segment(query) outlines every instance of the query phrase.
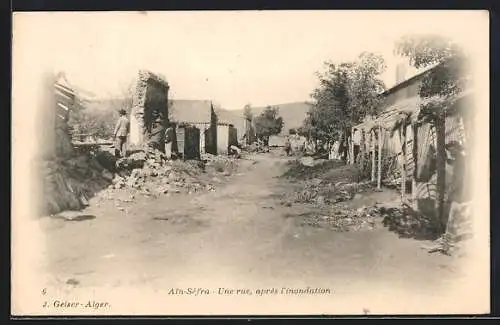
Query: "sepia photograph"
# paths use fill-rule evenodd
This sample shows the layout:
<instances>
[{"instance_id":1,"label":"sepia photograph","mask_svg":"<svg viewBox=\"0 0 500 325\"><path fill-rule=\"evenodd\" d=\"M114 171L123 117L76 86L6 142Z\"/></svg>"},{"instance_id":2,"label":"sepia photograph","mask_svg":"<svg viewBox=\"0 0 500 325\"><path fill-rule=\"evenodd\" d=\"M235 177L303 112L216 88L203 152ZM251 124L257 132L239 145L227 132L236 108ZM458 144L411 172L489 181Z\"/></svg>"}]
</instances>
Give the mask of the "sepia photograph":
<instances>
[{"instance_id":1,"label":"sepia photograph","mask_svg":"<svg viewBox=\"0 0 500 325\"><path fill-rule=\"evenodd\" d=\"M16 316L98 316L359 315L433 315L486 314L490 312L489 86L489 11L358 10L263 11L33 12L14 12L12 23L12 112L11 315Z\"/></svg>"}]
</instances>

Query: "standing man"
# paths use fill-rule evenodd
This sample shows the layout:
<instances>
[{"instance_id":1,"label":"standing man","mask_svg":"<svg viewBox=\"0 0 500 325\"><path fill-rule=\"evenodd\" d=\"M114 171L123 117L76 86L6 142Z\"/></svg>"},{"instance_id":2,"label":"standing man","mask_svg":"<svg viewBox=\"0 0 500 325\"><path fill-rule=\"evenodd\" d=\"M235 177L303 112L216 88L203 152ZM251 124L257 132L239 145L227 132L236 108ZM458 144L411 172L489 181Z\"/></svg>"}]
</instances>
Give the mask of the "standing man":
<instances>
[{"instance_id":1,"label":"standing man","mask_svg":"<svg viewBox=\"0 0 500 325\"><path fill-rule=\"evenodd\" d=\"M289 156L291 151L291 142L289 136L286 136L285 141L285 151L287 156Z\"/></svg>"},{"instance_id":2,"label":"standing man","mask_svg":"<svg viewBox=\"0 0 500 325\"><path fill-rule=\"evenodd\" d=\"M165 132L165 153L168 160L169 158L169 161L172 157L172 147L174 139L174 132L175 132L173 123L169 123L169 124Z\"/></svg>"},{"instance_id":3,"label":"standing man","mask_svg":"<svg viewBox=\"0 0 500 325\"><path fill-rule=\"evenodd\" d=\"M358 156L360 152L361 138L361 134L360 130L356 129L355 129L352 136L353 146L353 163L356 163L358 160Z\"/></svg>"},{"instance_id":4,"label":"standing man","mask_svg":"<svg viewBox=\"0 0 500 325\"><path fill-rule=\"evenodd\" d=\"M124 157L126 154L126 147L125 147L130 127L130 123L126 115L127 115L126 111L122 108L119 112L120 116L115 127L114 135L115 139L115 156L120 157Z\"/></svg>"}]
</instances>

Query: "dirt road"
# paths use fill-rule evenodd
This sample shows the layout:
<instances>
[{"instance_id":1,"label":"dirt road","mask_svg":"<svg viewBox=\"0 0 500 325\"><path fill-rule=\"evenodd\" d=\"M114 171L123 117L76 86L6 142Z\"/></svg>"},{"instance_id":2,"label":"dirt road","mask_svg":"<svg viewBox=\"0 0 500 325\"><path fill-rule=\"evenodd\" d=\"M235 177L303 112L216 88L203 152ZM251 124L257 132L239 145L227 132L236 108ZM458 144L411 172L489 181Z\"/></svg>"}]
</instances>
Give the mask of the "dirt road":
<instances>
[{"instance_id":1,"label":"dirt road","mask_svg":"<svg viewBox=\"0 0 500 325\"><path fill-rule=\"evenodd\" d=\"M281 205L276 195L292 186L278 177L284 172L284 159L271 154L255 156L254 162L245 161L237 174L227 178L227 184L213 192L192 195L137 199L133 202L116 203L112 200L95 201L83 214L92 216L89 220L68 222L61 220L46 219L42 221L47 238L43 270L48 276L47 286L53 288L72 288L65 291L136 288L142 292L169 292L172 288L201 287L216 291L220 288L328 288L347 305L348 299L369 290L372 313L383 299L393 299L398 291L412 297L438 297L458 272L450 257L430 254L420 248L422 241L400 238L383 227L359 232L334 232L327 229L304 226L292 216L311 208L304 205ZM189 306L194 314L209 310L216 312L217 308L194 303ZM265 313L276 309L276 299L262 304L259 310ZM245 304L234 297L224 303L226 308L231 301L235 304L231 310L235 312ZM327 300L319 301L308 308L303 308L306 313L318 310ZM244 311L257 310L257 305L246 305ZM305 307L303 299L295 302L300 306ZM353 312L361 312L361 307L357 306ZM117 306L111 313L119 312ZM402 303L398 310L407 306ZM321 307L327 313L328 307Z\"/></svg>"}]
</instances>

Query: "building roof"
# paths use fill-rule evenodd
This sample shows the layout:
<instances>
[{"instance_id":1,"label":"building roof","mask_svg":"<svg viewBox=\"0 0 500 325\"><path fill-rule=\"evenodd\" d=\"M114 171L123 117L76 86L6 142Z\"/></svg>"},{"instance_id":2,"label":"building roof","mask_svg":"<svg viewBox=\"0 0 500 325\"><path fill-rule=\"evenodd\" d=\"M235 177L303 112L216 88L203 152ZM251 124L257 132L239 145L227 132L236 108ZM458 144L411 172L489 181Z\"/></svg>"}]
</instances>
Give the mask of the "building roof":
<instances>
[{"instance_id":1,"label":"building roof","mask_svg":"<svg viewBox=\"0 0 500 325\"><path fill-rule=\"evenodd\" d=\"M393 127L395 123L402 119L409 117L415 122L418 117L422 104L429 104L444 105L446 109L452 107L454 103L465 98L470 97L473 93L473 89L468 89L454 96L449 97L435 96L428 98L421 98L420 96L416 96L402 100L390 106L373 119L368 119L362 123L359 124L354 128L359 129L370 130L376 127L389 128Z\"/></svg>"},{"instance_id":2,"label":"building roof","mask_svg":"<svg viewBox=\"0 0 500 325\"><path fill-rule=\"evenodd\" d=\"M235 126L244 123L244 117L227 110L223 109L216 109L216 113L218 118L218 122L221 123L227 124L231 124Z\"/></svg>"},{"instance_id":3,"label":"building roof","mask_svg":"<svg viewBox=\"0 0 500 325\"><path fill-rule=\"evenodd\" d=\"M425 68L425 69L421 71L413 76L399 83L388 89L380 94L382 96L386 96L415 82L419 80L423 77L430 71L441 65L447 64L445 60L444 62L437 63Z\"/></svg>"},{"instance_id":4,"label":"building roof","mask_svg":"<svg viewBox=\"0 0 500 325\"><path fill-rule=\"evenodd\" d=\"M211 119L212 102L208 100L193 100L177 99L169 100L169 118L173 121L177 122L192 123L192 124L199 123L209 123Z\"/></svg>"},{"instance_id":5,"label":"building roof","mask_svg":"<svg viewBox=\"0 0 500 325\"><path fill-rule=\"evenodd\" d=\"M441 101L446 101L450 102L450 98L442 98L438 96L431 98L422 99L419 95L396 102L396 103L388 107L374 118L365 121L355 126L355 128L369 130L376 126L389 127L397 121L405 116L416 116L415 112L419 111L421 104L425 103ZM421 79L429 72L440 66L447 65L450 61L443 61L431 65L427 67L422 71L415 75L403 81L382 93L379 95L385 97ZM469 89L457 95L456 100L468 96L473 92Z\"/></svg>"}]
</instances>

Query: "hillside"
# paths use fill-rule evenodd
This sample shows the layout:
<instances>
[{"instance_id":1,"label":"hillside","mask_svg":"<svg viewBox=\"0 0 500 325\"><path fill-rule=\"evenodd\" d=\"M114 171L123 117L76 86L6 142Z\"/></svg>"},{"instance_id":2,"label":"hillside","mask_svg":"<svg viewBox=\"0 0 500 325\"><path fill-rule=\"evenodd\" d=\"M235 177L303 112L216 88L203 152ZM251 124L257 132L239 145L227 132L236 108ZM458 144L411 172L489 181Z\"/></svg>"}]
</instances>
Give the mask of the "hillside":
<instances>
[{"instance_id":1,"label":"hillside","mask_svg":"<svg viewBox=\"0 0 500 325\"><path fill-rule=\"evenodd\" d=\"M282 133L288 133L289 128L297 128L301 126L304 119L312 104L305 102L295 102L291 103L287 103L274 105L279 107L279 115L283 117L284 123L284 127ZM264 111L265 107L252 107L252 111L254 115L257 115ZM238 116L243 116L243 109L239 110L231 110L230 112Z\"/></svg>"}]
</instances>

